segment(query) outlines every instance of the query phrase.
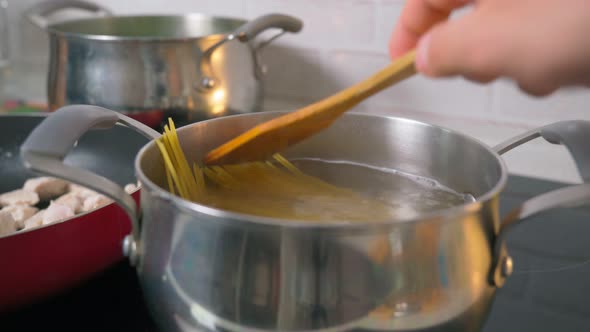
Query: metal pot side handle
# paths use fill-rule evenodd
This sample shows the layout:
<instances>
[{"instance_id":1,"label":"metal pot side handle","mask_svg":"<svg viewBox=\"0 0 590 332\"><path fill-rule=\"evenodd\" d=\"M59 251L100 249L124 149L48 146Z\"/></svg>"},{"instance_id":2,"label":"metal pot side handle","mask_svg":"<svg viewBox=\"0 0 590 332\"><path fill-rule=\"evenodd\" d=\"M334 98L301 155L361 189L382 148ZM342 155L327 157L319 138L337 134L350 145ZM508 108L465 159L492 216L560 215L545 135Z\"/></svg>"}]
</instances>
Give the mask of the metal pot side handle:
<instances>
[{"instance_id":1,"label":"metal pot side handle","mask_svg":"<svg viewBox=\"0 0 590 332\"><path fill-rule=\"evenodd\" d=\"M137 121L114 111L95 106L85 105L70 105L58 109L41 122L30 134L22 145L20 151L25 167L35 172L64 179L90 188L111 198L124 209L132 221L133 227L132 233L134 241L126 241L126 245L136 245L139 233L138 213L134 199L119 185L103 177L86 170L65 164L63 160L80 137L91 129L109 129L119 122L132 128L141 134L151 139L155 139L161 136L159 133ZM131 263L135 265L137 256L134 250L125 249Z\"/></svg>"},{"instance_id":2,"label":"metal pot side handle","mask_svg":"<svg viewBox=\"0 0 590 332\"><path fill-rule=\"evenodd\" d=\"M272 28L280 29L286 32L296 33L302 30L303 24L300 19L290 16L282 14L267 14L246 23L237 29L232 35L240 41L245 42L252 40L263 31Z\"/></svg>"},{"instance_id":3,"label":"metal pot side handle","mask_svg":"<svg viewBox=\"0 0 590 332\"><path fill-rule=\"evenodd\" d=\"M258 48L259 49L266 45L286 32L296 33L300 32L303 27L303 23L299 18L283 14L273 13L261 16L253 20L247 22L228 35L223 39L217 42L204 51L202 55L204 74L201 80L201 88L209 89L214 87L216 83L210 61L212 53L219 47L225 43L236 39L242 42L249 42L262 32L272 28L281 29L282 31L267 41L261 44ZM255 76L260 79L262 70L260 67L260 62L256 52L255 57Z\"/></svg>"},{"instance_id":4,"label":"metal pot side handle","mask_svg":"<svg viewBox=\"0 0 590 332\"><path fill-rule=\"evenodd\" d=\"M58 11L66 9L81 9L93 13L97 16L112 16L113 12L106 8L90 2L81 0L54 0L50 1L46 1L36 4L25 11L24 15L30 22L42 29L48 28L49 23L46 17Z\"/></svg>"},{"instance_id":5,"label":"metal pot side handle","mask_svg":"<svg viewBox=\"0 0 590 332\"><path fill-rule=\"evenodd\" d=\"M502 154L535 138L542 137L547 141L554 144L562 144L568 149L576 164L579 173L585 184L574 185L548 192L529 199L506 215L501 222L501 227L494 246L494 256L490 279L493 285L500 287L504 284L506 278L512 271L512 262L505 247L505 236L512 227L519 224L531 217L543 212L558 208L566 208L577 207L590 204L590 121L573 120L558 122L530 131L499 144L493 148L497 153Z\"/></svg>"}]
</instances>

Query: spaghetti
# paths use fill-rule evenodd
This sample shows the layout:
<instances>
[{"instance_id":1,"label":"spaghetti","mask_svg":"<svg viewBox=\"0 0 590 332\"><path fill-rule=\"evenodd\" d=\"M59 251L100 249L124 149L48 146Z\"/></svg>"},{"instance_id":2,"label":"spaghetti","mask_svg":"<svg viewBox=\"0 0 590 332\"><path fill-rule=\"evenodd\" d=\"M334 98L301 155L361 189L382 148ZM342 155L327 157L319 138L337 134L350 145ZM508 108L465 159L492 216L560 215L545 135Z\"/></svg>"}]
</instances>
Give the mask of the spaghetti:
<instances>
[{"instance_id":1,"label":"spaghetti","mask_svg":"<svg viewBox=\"0 0 590 332\"><path fill-rule=\"evenodd\" d=\"M164 161L169 191L189 201L229 211L253 215L308 222L349 222L384 221L390 219L392 215L391 207L381 202L369 199L349 189L335 186L318 178L306 174L281 155L275 154L271 160L219 166L201 166L194 162L191 168L181 147L174 123L170 118L163 134L156 142Z\"/></svg>"}]
</instances>

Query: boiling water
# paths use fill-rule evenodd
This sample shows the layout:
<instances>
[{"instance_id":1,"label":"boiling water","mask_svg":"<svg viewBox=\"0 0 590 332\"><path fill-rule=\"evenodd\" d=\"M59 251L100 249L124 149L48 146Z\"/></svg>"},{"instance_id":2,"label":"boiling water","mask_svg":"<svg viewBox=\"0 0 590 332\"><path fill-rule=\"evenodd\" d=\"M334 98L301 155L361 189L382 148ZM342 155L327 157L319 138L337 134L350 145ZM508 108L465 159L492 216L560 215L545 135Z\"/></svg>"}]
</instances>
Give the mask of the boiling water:
<instances>
[{"instance_id":1,"label":"boiling water","mask_svg":"<svg viewBox=\"0 0 590 332\"><path fill-rule=\"evenodd\" d=\"M308 175L314 176L339 187L349 188L369 199L376 200L390 207L391 217L402 219L414 217L418 215L463 204L475 200L472 195L459 193L442 185L435 180L385 168L379 168L366 165L347 162L333 161L327 161L316 159L292 159L291 161L295 166ZM339 207L352 209L355 207Z\"/></svg>"},{"instance_id":2,"label":"boiling water","mask_svg":"<svg viewBox=\"0 0 590 332\"><path fill-rule=\"evenodd\" d=\"M370 223L388 222L393 220L414 218L422 214L463 204L474 199L470 196L458 193L433 180L389 169L378 168L347 162L326 161L315 159L293 159L292 164L306 175L294 175L289 172L277 173L271 168L265 168L260 163L257 168L225 167L226 176L218 169L217 180L212 180L199 200L203 204L229 211L274 218L307 222L335 222Z\"/></svg>"}]
</instances>

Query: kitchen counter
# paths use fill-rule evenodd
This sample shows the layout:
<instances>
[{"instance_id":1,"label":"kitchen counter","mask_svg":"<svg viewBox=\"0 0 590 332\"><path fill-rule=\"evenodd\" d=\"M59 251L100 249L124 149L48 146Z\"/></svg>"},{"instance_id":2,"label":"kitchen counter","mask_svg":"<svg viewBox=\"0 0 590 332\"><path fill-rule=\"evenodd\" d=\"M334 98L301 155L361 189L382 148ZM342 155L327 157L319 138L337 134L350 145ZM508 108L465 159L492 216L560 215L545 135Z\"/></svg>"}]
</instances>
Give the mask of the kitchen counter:
<instances>
[{"instance_id":1,"label":"kitchen counter","mask_svg":"<svg viewBox=\"0 0 590 332\"><path fill-rule=\"evenodd\" d=\"M507 284L498 293L484 332L561 331L590 331L590 307L587 299L590 292L590 264L583 263L590 260L590 242L586 239L590 231L590 209L576 209L555 211L535 218L513 230L508 239L508 247L515 261L515 272L508 280ZM0 330L5 331L130 331L156 331L155 326L144 305L136 276L126 262L122 262L72 290L9 314L0 315ZM501 197L501 209L503 214L529 197L559 187L564 184L516 176L512 176L505 191Z\"/></svg>"}]
</instances>

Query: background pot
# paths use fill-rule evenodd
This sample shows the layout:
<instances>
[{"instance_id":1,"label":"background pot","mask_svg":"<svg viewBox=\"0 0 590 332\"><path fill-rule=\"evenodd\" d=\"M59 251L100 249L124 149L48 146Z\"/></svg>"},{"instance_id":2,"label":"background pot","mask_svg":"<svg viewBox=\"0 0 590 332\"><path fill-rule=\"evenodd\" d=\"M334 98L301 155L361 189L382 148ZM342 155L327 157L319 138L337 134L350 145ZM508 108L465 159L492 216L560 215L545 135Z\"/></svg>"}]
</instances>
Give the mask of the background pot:
<instances>
[{"instance_id":1,"label":"background pot","mask_svg":"<svg viewBox=\"0 0 590 332\"><path fill-rule=\"evenodd\" d=\"M164 116L173 116L179 124L231 114L260 111L264 88L264 69L258 58L259 49L269 42L254 46L252 41L260 32L273 28L280 29L284 32L298 32L302 27L301 21L293 17L279 14L268 14L248 22L238 19L191 14L180 16L112 16L111 11L84 1L65 0L43 2L29 9L26 14L29 20L47 32L50 40L50 56L47 87L49 105L52 110L68 104L89 104L103 106L122 112L153 126L157 125ZM44 18L54 12L69 8L77 8L96 13L98 17L73 20L59 23L50 23Z\"/></svg>"},{"instance_id":2,"label":"background pot","mask_svg":"<svg viewBox=\"0 0 590 332\"><path fill-rule=\"evenodd\" d=\"M478 331L483 325L495 293L512 271L512 261L503 245L503 238L509 226L548 209L582 205L590 203L590 184L576 185L531 198L501 221L498 209L498 198L506 182L507 170L499 154L541 135L550 142L564 144L571 152L585 181L590 181L587 143L590 133L590 122L574 121L553 124L525 134L492 149L471 138L450 130L406 119L347 113L329 128L286 151L286 156L345 160L396 169L435 179L457 191L473 194L477 201L406 220L397 220L387 224L355 224L351 225L301 224L222 211L185 201L167 192L164 169L159 151L153 141L143 147L136 159L136 173L142 185L140 228L135 206L121 188L95 175L62 165L69 148L85 130L98 124L109 127L118 121L131 122L120 114L95 107L72 105L53 114L31 134L21 151L27 166L43 173L66 178L105 193L117 200L135 221L133 234L125 242L126 253L137 269L147 302L158 324L166 330L247 331L337 331L360 330L405 331ZM188 160L199 160L207 151L256 124L285 113L273 112L226 117L188 125L177 131ZM60 128L60 142L49 142L49 128ZM382 259L375 259L374 252L383 246L392 250Z\"/></svg>"}]
</instances>

